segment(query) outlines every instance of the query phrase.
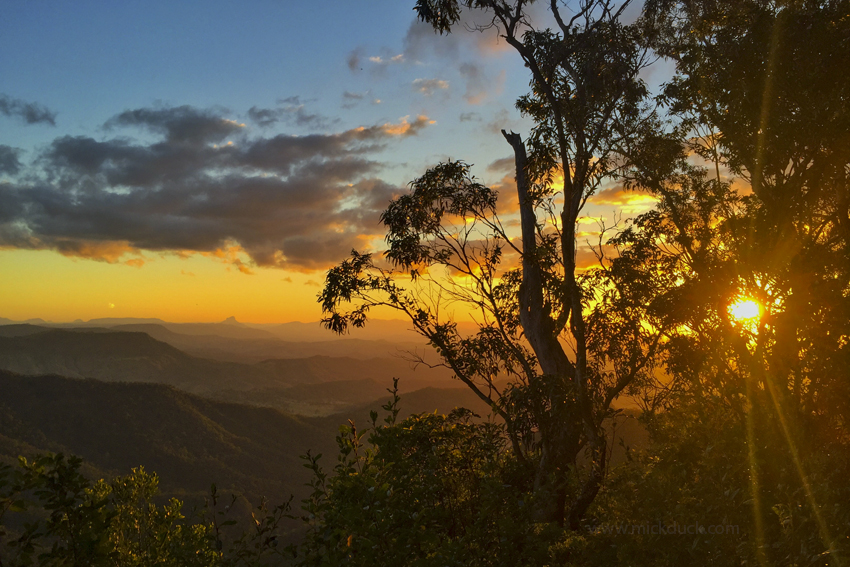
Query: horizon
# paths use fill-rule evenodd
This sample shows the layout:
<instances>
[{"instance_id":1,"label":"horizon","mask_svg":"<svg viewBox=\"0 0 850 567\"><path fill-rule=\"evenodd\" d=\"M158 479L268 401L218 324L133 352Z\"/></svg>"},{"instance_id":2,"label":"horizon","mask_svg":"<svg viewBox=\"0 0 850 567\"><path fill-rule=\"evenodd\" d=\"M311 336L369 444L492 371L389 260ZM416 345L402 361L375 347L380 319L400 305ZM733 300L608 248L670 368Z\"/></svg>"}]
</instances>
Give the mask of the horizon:
<instances>
[{"instance_id":1,"label":"horizon","mask_svg":"<svg viewBox=\"0 0 850 567\"><path fill-rule=\"evenodd\" d=\"M86 319L79 318L60 321L47 319L40 317L32 317L25 319L14 319L0 315L0 325L15 324L24 324L35 321L52 324L90 323L96 321L125 320L157 321L174 324L234 324L264 326L269 326L293 324L312 325L312 324L321 325L321 320L307 321L296 320L262 323L240 320L234 316L230 316L222 320L194 320L184 321L163 319L159 317L121 317L117 316L107 317L98 317ZM370 318L370 322L381 323L389 323L410 324L407 320L401 319ZM1 321L8 321L11 323L5 323ZM355 333L358 329L352 329Z\"/></svg>"}]
</instances>

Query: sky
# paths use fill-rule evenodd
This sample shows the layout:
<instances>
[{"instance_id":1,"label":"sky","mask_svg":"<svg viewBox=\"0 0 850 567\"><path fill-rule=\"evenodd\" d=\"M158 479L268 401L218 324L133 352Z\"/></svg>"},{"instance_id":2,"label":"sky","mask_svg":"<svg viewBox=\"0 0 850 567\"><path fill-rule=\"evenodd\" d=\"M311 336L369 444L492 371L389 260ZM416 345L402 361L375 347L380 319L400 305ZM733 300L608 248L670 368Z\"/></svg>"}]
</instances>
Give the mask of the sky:
<instances>
[{"instance_id":1,"label":"sky","mask_svg":"<svg viewBox=\"0 0 850 567\"><path fill-rule=\"evenodd\" d=\"M42 0L6 3L0 25L0 318L63 321L108 317L157 317L171 321L219 321L231 316L254 323L318 320L322 315L316 300L326 270L346 258L350 250L380 251L383 233L378 219L390 200L408 190L408 183L442 160L461 159L473 165L472 173L510 199L512 151L498 131L503 128L527 134L531 124L514 109L514 100L528 89L528 76L518 57L493 30L439 35L415 20L412 0L331 0L319 4L286 0L69 2ZM592 200L587 215L603 217L617 210L637 211L647 203L611 188Z\"/></svg>"}]
</instances>

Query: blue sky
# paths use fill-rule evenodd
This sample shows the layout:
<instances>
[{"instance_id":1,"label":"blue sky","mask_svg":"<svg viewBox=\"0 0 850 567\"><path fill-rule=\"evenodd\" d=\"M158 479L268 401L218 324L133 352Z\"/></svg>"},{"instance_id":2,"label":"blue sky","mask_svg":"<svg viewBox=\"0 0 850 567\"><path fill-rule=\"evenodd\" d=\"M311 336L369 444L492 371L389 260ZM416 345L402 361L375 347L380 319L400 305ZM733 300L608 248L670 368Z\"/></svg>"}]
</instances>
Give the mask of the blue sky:
<instances>
[{"instance_id":1,"label":"blue sky","mask_svg":"<svg viewBox=\"0 0 850 567\"><path fill-rule=\"evenodd\" d=\"M494 30L440 36L414 19L413 1L336 0L320 3L257 0L245 2L37 1L6 3L0 25L0 274L0 317L64 320L110 316L140 316L179 320L219 320L231 315L254 321L317 320L320 314L314 298L326 269L344 258L352 247L375 249L380 243L379 215L391 198L428 167L449 158L475 163L474 174L510 193L510 148L498 132L501 127L527 134L529 127L512 105L527 88L528 76L517 55L498 40ZM623 204L616 197L596 203L603 211Z\"/></svg>"},{"instance_id":2,"label":"blue sky","mask_svg":"<svg viewBox=\"0 0 850 567\"><path fill-rule=\"evenodd\" d=\"M221 107L235 120L244 119L250 107L272 108L278 100L297 96L307 112L328 118L331 130L394 121L403 116L426 115L438 122L434 132L403 149L388 162L414 160L419 168L448 155L477 162L491 158L487 150L502 150L503 140L486 141L480 133L496 116L517 119L511 103L524 90L527 78L513 53L490 53L476 46L485 42L476 32L461 38L420 34L414 50L406 39L414 19L411 1L338 1L321 3L257 1L247 2L24 2L5 5L0 31L0 93L26 101L37 102L56 112L56 128L34 127L4 119L0 141L29 150L62 134L102 136L101 125L124 110L155 106ZM449 86L427 96L412 85L415 79L445 81ZM464 64L477 66L481 74L480 85L468 92L469 82L458 70ZM370 58L389 59L403 54L405 63L376 64ZM347 65L352 54L360 54L360 63L354 72ZM290 124L286 131L304 134L311 129ZM480 101L466 102L464 95L479 95ZM485 35L496 46L495 33ZM460 123L460 115L467 114L468 122ZM343 98L346 92L363 98Z\"/></svg>"}]
</instances>

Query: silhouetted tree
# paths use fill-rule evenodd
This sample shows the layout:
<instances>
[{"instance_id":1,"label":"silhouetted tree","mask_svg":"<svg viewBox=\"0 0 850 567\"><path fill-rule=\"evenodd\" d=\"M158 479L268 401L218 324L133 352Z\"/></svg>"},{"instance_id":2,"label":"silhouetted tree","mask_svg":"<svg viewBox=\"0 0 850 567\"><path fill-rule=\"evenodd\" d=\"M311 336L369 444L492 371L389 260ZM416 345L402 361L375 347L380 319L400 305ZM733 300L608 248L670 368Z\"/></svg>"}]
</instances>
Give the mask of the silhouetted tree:
<instances>
[{"instance_id":1,"label":"silhouetted tree","mask_svg":"<svg viewBox=\"0 0 850 567\"><path fill-rule=\"evenodd\" d=\"M411 183L412 191L393 201L381 217L387 229L388 266L358 252L328 273L321 299L327 327L339 333L365 324L369 309L383 304L402 312L438 352L447 366L504 420L515 457L533 474L540 519L564 522L575 528L600 489L606 467L607 445L602 422L613 414L611 404L627 387L650 376L653 353L661 338L659 323L618 293L616 280L589 277L577 263L577 223L588 197L627 169L626 149L656 127L656 116L645 107L646 87L638 75L650 60L640 41L640 27L619 21L627 2L617 7L609 0L586 0L569 14L557 1L548 4L556 29L529 28L526 1L475 0L419 0L414 10L439 33L452 31L464 7L485 12L502 37L519 54L531 74L530 93L520 98L516 106L536 124L525 142L519 134L502 132L514 151L521 234L516 238L502 224L497 213L497 193L473 178L466 163L453 161L438 165ZM445 301L464 302L479 314L477 335L465 338L443 314Z\"/></svg>"}]
</instances>

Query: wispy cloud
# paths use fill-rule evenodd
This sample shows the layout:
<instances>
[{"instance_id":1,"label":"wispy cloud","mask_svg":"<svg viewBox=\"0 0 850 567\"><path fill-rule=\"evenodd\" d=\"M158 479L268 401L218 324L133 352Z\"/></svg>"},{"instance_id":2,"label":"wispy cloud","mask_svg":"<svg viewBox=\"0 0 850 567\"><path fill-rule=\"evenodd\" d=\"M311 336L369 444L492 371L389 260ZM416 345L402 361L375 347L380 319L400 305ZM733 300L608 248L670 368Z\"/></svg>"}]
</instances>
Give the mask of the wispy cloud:
<instances>
[{"instance_id":1,"label":"wispy cloud","mask_svg":"<svg viewBox=\"0 0 850 567\"><path fill-rule=\"evenodd\" d=\"M449 88L449 84L447 81L439 79L431 79L417 78L412 83L413 89L427 96L431 96L435 92L439 90L445 90Z\"/></svg>"},{"instance_id":2,"label":"wispy cloud","mask_svg":"<svg viewBox=\"0 0 850 567\"><path fill-rule=\"evenodd\" d=\"M480 104L490 97L499 94L503 89L506 78L506 74L503 69L495 78L491 78L486 75L482 67L473 63L466 62L459 66L459 71L466 81L466 91L464 95L465 100L471 104Z\"/></svg>"},{"instance_id":3,"label":"wispy cloud","mask_svg":"<svg viewBox=\"0 0 850 567\"><path fill-rule=\"evenodd\" d=\"M21 99L13 98L5 94L0 94L0 115L19 119L28 124L48 124L55 127L56 112L53 111L38 103L25 101Z\"/></svg>"},{"instance_id":4,"label":"wispy cloud","mask_svg":"<svg viewBox=\"0 0 850 567\"><path fill-rule=\"evenodd\" d=\"M253 106L248 111L249 120L262 127L270 127L280 122L312 130L326 130L339 123L339 119L332 119L318 113L308 112L306 106L306 102L302 102L300 97L294 96L277 101L279 106L272 108L264 108Z\"/></svg>"}]
</instances>

